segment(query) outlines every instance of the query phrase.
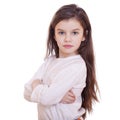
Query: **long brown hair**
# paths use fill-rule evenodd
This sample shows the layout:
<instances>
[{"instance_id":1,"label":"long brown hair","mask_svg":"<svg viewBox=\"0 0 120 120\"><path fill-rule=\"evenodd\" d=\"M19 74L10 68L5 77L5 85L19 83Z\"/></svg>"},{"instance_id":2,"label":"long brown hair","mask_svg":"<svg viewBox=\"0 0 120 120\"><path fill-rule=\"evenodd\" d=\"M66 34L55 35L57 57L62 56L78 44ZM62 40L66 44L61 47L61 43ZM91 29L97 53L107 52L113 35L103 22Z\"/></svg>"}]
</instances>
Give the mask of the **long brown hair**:
<instances>
[{"instance_id":1,"label":"long brown hair","mask_svg":"<svg viewBox=\"0 0 120 120\"><path fill-rule=\"evenodd\" d=\"M57 44L54 38L55 31L55 27L60 21L65 20L72 18L76 18L80 23L82 26L84 30L85 41L81 42L81 44L78 50L78 53L82 56L85 61L87 67L87 71L86 86L83 91L82 94L82 98L83 104L82 102L82 107L84 107L86 111L91 112L93 108L93 102L98 100L96 93L98 89L99 91L96 79L95 68L94 54L93 47L91 31L91 25L88 17L85 11L81 8L74 4L69 4L71 5L65 5L60 8L55 14L53 18L49 27L48 39L47 44L47 48L46 57L52 54L55 54L57 58L58 56L59 58L59 49ZM83 116L85 118L86 116L86 112Z\"/></svg>"}]
</instances>

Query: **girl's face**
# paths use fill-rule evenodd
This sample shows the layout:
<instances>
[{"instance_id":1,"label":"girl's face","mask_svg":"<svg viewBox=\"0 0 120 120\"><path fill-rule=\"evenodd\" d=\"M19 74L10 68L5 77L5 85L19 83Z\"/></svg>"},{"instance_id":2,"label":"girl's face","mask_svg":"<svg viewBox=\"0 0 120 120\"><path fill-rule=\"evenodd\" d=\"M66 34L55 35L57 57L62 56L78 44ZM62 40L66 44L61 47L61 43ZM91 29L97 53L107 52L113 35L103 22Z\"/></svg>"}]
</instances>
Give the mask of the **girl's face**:
<instances>
[{"instance_id":1,"label":"girl's face","mask_svg":"<svg viewBox=\"0 0 120 120\"><path fill-rule=\"evenodd\" d=\"M59 57L65 57L72 56L78 54L78 52L77 52L79 47L80 47L81 42L85 40L85 38L83 34L84 30L82 26L79 21L74 18L72 18L68 20L63 20L58 23L55 27L55 35L54 37L56 41L59 48Z\"/></svg>"}]
</instances>

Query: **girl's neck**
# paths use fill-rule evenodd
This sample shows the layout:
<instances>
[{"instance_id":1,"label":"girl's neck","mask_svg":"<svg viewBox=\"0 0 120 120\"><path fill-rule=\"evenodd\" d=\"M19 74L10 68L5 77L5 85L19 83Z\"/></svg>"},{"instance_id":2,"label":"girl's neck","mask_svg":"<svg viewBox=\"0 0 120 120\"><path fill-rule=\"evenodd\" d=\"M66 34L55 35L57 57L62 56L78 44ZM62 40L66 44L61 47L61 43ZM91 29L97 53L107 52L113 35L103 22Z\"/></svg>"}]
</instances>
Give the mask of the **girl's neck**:
<instances>
[{"instance_id":1,"label":"girl's neck","mask_svg":"<svg viewBox=\"0 0 120 120\"><path fill-rule=\"evenodd\" d=\"M59 51L59 58L65 58L75 56L80 54L77 52L73 54L63 54L62 52L62 55Z\"/></svg>"},{"instance_id":2,"label":"girl's neck","mask_svg":"<svg viewBox=\"0 0 120 120\"><path fill-rule=\"evenodd\" d=\"M80 55L78 54L75 54L71 55L59 55L58 59L59 58L65 58L75 56Z\"/></svg>"}]
</instances>

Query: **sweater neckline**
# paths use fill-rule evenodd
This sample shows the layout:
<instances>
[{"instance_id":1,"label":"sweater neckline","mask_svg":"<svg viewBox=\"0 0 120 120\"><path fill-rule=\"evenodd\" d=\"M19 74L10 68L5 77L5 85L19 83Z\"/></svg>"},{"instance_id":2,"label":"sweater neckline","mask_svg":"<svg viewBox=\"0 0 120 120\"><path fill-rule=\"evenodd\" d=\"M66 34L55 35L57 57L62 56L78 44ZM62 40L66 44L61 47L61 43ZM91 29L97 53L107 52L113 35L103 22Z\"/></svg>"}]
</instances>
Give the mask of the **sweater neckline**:
<instances>
[{"instance_id":1,"label":"sweater neckline","mask_svg":"<svg viewBox=\"0 0 120 120\"><path fill-rule=\"evenodd\" d=\"M73 59L80 58L80 55L73 55L75 56L70 56L61 58L57 58L54 56L56 60L59 60L57 61L62 60L69 60Z\"/></svg>"}]
</instances>

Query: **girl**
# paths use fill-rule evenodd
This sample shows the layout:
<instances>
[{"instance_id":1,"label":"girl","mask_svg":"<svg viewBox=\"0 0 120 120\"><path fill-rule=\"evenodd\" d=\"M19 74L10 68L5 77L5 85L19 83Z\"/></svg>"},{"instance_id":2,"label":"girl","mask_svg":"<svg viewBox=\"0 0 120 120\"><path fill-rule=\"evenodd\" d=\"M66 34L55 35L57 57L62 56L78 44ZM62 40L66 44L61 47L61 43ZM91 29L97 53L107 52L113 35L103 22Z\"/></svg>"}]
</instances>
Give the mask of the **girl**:
<instances>
[{"instance_id":1,"label":"girl","mask_svg":"<svg viewBox=\"0 0 120 120\"><path fill-rule=\"evenodd\" d=\"M38 103L38 119L41 120L76 120L80 119L81 120L86 118L86 112L92 112L92 105L93 101L98 101L96 94L96 90L98 90L95 74L94 55L92 41L91 30L91 26L87 15L85 11L81 8L74 4L69 4L71 5L66 5L61 7L55 14L52 20L49 28L49 32L47 44L47 50L46 57L45 61L39 69L29 82L25 84L24 97L29 101Z\"/></svg>"}]
</instances>

